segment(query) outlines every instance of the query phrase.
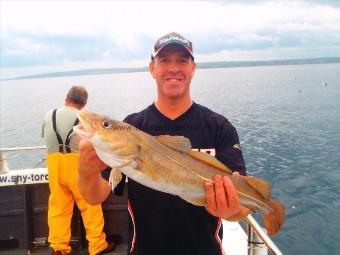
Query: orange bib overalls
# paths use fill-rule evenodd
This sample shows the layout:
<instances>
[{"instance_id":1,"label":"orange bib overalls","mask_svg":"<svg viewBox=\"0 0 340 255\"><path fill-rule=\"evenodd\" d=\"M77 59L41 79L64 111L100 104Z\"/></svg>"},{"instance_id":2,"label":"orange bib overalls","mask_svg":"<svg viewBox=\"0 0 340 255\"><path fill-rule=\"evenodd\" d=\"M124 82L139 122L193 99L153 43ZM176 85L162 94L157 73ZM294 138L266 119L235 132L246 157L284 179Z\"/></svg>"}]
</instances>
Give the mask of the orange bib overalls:
<instances>
[{"instance_id":1,"label":"orange bib overalls","mask_svg":"<svg viewBox=\"0 0 340 255\"><path fill-rule=\"evenodd\" d=\"M76 202L82 217L86 231L86 237L89 242L89 254L96 254L105 249L108 245L105 239L107 237L103 231L104 223L103 213L101 205L90 205L82 198L77 184L79 155L78 153L72 153L68 145L70 140L71 130L68 134L65 145L56 130L55 111L53 114L53 127L56 133L59 143L59 152L53 153L47 155L47 164L48 168L50 193L48 208L49 241L51 246L55 251L60 250L64 254L68 254L72 251L69 244L71 236L71 220L73 213L74 202Z\"/></svg>"}]
</instances>

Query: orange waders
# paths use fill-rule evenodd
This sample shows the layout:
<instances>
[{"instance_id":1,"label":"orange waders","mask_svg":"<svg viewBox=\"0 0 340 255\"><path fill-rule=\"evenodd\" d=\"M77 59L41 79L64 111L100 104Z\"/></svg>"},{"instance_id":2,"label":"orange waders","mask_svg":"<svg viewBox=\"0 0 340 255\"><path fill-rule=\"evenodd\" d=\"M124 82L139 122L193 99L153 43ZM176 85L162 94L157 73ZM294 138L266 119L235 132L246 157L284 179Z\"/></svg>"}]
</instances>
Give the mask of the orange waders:
<instances>
[{"instance_id":1,"label":"orange waders","mask_svg":"<svg viewBox=\"0 0 340 255\"><path fill-rule=\"evenodd\" d=\"M107 237L103 231L104 223L103 213L101 205L90 205L82 198L77 184L78 170L79 154L70 152L68 146L69 136L65 145L60 143L60 137L56 132L60 146L59 152L53 153L47 155L47 164L48 168L50 193L48 208L49 241L51 246L55 251L59 250L66 254L71 253L71 248L69 244L71 236L71 220L75 201L81 213L86 232L86 237L89 242L89 254L96 254L105 249L108 245L105 239ZM62 153L64 148L66 148L66 153Z\"/></svg>"}]
</instances>

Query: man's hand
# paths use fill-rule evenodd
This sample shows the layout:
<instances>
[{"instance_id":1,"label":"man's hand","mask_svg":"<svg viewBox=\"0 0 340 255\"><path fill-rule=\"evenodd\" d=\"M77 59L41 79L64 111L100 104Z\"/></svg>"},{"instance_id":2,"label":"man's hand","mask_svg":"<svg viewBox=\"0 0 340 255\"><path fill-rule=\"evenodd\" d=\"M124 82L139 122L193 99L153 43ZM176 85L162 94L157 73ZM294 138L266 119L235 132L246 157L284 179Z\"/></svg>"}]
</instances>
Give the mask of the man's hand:
<instances>
[{"instance_id":1,"label":"man's hand","mask_svg":"<svg viewBox=\"0 0 340 255\"><path fill-rule=\"evenodd\" d=\"M231 180L226 176L214 176L214 183L209 182L205 182L205 186L206 200L207 204L205 207L208 212L212 215L218 217L228 220L237 221L241 220L246 217L249 212L247 208L240 206L239 199L235 188ZM237 172L233 174L238 174Z\"/></svg>"},{"instance_id":2,"label":"man's hand","mask_svg":"<svg viewBox=\"0 0 340 255\"><path fill-rule=\"evenodd\" d=\"M85 177L89 177L94 175L98 175L101 171L108 167L107 166L107 165L101 161L97 155L95 150L91 143L87 141L82 139L79 143L79 155L80 153L79 162L79 174Z\"/></svg>"},{"instance_id":3,"label":"man's hand","mask_svg":"<svg viewBox=\"0 0 340 255\"><path fill-rule=\"evenodd\" d=\"M88 142L84 140L80 140L79 145L79 164L78 168L79 172L78 183L79 189L82 195L87 202L91 204L98 204L103 202L107 197L111 190L109 183L101 177L101 171L107 168L107 165L102 162L97 155L92 145Z\"/></svg>"}]
</instances>

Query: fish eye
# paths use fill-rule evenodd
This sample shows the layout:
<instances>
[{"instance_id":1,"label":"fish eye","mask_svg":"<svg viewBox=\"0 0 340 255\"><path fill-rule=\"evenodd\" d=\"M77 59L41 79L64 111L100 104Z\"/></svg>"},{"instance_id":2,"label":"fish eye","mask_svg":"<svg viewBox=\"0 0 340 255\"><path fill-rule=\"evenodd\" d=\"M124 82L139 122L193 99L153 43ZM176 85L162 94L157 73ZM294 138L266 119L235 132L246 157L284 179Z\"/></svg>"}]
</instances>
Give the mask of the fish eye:
<instances>
[{"instance_id":1,"label":"fish eye","mask_svg":"<svg viewBox=\"0 0 340 255\"><path fill-rule=\"evenodd\" d=\"M107 128L111 128L112 126L111 122L107 120L103 120L102 125L102 127Z\"/></svg>"}]
</instances>

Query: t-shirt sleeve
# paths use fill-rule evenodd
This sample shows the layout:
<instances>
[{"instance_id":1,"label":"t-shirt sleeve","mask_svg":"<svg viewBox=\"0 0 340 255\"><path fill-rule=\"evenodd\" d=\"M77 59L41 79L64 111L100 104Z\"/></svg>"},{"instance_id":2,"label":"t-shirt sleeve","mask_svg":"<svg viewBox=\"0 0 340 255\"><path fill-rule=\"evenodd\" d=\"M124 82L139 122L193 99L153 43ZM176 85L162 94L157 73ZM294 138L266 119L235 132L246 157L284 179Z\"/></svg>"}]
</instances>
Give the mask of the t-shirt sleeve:
<instances>
[{"instance_id":1,"label":"t-shirt sleeve","mask_svg":"<svg viewBox=\"0 0 340 255\"><path fill-rule=\"evenodd\" d=\"M242 151L240 146L239 137L235 127L226 120L225 121L218 130L217 137L217 141L216 156L218 160L219 160L234 172L238 172L242 175L246 175L246 169Z\"/></svg>"}]
</instances>

